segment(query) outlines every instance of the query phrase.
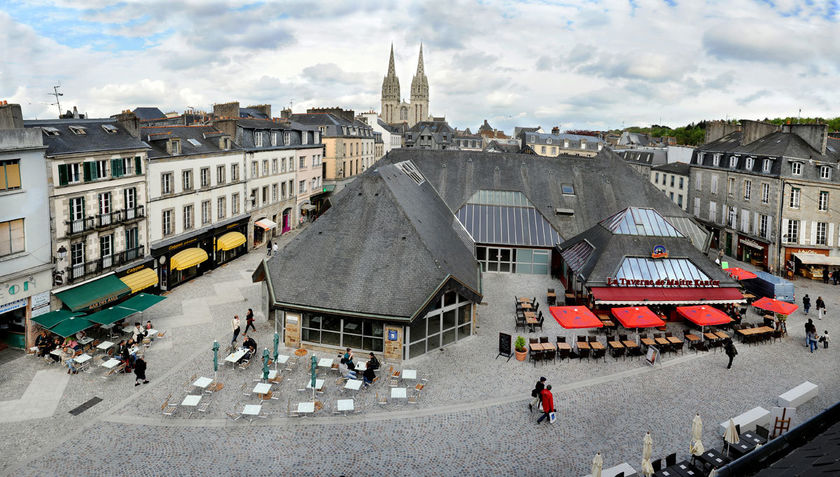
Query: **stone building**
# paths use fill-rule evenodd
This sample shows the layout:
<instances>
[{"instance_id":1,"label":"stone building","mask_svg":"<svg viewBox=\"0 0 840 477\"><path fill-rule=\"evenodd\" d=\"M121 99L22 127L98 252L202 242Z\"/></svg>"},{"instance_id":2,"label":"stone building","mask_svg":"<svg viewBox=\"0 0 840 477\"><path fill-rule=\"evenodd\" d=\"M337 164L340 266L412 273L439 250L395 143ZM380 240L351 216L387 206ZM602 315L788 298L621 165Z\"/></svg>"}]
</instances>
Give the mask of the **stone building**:
<instances>
[{"instance_id":1,"label":"stone building","mask_svg":"<svg viewBox=\"0 0 840 477\"><path fill-rule=\"evenodd\" d=\"M780 265L792 259L807 273L821 273L823 266L840 265L840 236L840 208L831 206L831 200L840 194L840 179L838 169L840 158L840 141L828 137L828 126L815 124L789 124L781 126L755 121L741 120L740 131L733 126L717 128L709 138L711 142L699 147L692 158L691 179L692 213L714 233L713 244L728 254L771 270L779 270ZM729 132L717 138L720 132Z\"/></svg>"},{"instance_id":2,"label":"stone building","mask_svg":"<svg viewBox=\"0 0 840 477\"><path fill-rule=\"evenodd\" d=\"M45 153L41 129L24 127L20 105L1 102L0 107L0 343L17 348L27 348L33 346L34 332L31 319L50 311L50 290L52 286L52 258L58 255L51 243Z\"/></svg>"},{"instance_id":3,"label":"stone building","mask_svg":"<svg viewBox=\"0 0 840 477\"><path fill-rule=\"evenodd\" d=\"M671 163L653 167L650 173L650 181L683 210L688 211L690 185L690 165L686 163Z\"/></svg>"},{"instance_id":4,"label":"stone building","mask_svg":"<svg viewBox=\"0 0 840 477\"><path fill-rule=\"evenodd\" d=\"M457 142L455 139L455 130L444 120L436 118L434 121L422 121L409 128L404 134L405 148L442 150L447 149L457 149Z\"/></svg>"},{"instance_id":5,"label":"stone building","mask_svg":"<svg viewBox=\"0 0 840 477\"><path fill-rule=\"evenodd\" d=\"M560 134L559 131L550 134L533 132L523 132L520 133L520 140L523 152L532 153L540 156L555 157L559 155L569 155L589 157L595 156L604 147L604 142L600 139L596 137L571 134Z\"/></svg>"},{"instance_id":6,"label":"stone building","mask_svg":"<svg viewBox=\"0 0 840 477\"><path fill-rule=\"evenodd\" d=\"M395 71L393 44L390 53L388 71L383 80L381 96L381 110L380 117L388 124L406 123L410 127L421 121L426 121L431 116L429 111L429 83L424 71L423 50L421 43L416 72L411 83L410 102L405 102L400 95L400 83Z\"/></svg>"}]
</instances>

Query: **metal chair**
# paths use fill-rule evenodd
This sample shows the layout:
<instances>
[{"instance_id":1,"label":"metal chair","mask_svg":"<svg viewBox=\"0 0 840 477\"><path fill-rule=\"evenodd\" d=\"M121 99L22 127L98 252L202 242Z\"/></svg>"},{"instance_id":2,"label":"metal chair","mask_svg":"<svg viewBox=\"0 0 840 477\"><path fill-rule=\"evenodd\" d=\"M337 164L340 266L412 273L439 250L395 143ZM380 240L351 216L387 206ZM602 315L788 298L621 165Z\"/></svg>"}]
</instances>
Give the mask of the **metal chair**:
<instances>
[{"instance_id":1,"label":"metal chair","mask_svg":"<svg viewBox=\"0 0 840 477\"><path fill-rule=\"evenodd\" d=\"M177 405L170 404L171 394L166 398L161 407L161 411L164 416L173 416L177 411Z\"/></svg>"}]
</instances>

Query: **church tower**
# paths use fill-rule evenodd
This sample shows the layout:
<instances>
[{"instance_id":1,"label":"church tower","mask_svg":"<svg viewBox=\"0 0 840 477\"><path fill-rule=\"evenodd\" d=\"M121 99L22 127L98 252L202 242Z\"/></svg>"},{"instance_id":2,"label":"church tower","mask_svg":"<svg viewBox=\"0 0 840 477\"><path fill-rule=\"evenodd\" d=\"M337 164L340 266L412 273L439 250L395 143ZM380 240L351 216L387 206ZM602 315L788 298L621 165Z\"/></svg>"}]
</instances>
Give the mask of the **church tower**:
<instances>
[{"instance_id":1,"label":"church tower","mask_svg":"<svg viewBox=\"0 0 840 477\"><path fill-rule=\"evenodd\" d=\"M420 121L425 121L429 116L429 89L428 80L424 72L422 43L421 42L416 75L413 77L411 85L410 106L408 123L410 127Z\"/></svg>"},{"instance_id":2,"label":"church tower","mask_svg":"<svg viewBox=\"0 0 840 477\"><path fill-rule=\"evenodd\" d=\"M399 119L398 111L400 100L400 87L399 80L395 72L395 66L393 44L391 44L391 48L388 71L382 83L381 104L381 116L386 123L396 123Z\"/></svg>"}]
</instances>

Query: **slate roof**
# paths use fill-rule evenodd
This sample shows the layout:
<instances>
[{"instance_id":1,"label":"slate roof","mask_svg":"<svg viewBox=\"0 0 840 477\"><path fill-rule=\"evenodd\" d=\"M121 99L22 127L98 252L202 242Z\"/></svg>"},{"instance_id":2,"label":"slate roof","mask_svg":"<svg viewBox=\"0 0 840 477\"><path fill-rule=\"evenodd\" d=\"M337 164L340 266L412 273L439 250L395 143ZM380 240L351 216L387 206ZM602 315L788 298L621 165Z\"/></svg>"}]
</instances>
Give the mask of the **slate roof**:
<instances>
[{"instance_id":1,"label":"slate roof","mask_svg":"<svg viewBox=\"0 0 840 477\"><path fill-rule=\"evenodd\" d=\"M141 121L146 120L165 118L167 116L159 108L155 107L137 107L132 111Z\"/></svg>"},{"instance_id":2,"label":"slate roof","mask_svg":"<svg viewBox=\"0 0 840 477\"><path fill-rule=\"evenodd\" d=\"M655 171L676 174L686 176L690 176L690 165L687 163L675 162L671 163L659 165L652 168Z\"/></svg>"},{"instance_id":3,"label":"slate roof","mask_svg":"<svg viewBox=\"0 0 840 477\"><path fill-rule=\"evenodd\" d=\"M822 154L813 148L795 133L777 131L750 143L745 145L741 145L742 131L736 131L716 140L698 147L697 151L708 152L735 153L748 156L780 156L836 162L840 161L840 145L829 142L833 147L826 150L826 155ZM703 165L712 165L712 160L711 154L707 154ZM760 170L760 163L757 169Z\"/></svg>"},{"instance_id":4,"label":"slate roof","mask_svg":"<svg viewBox=\"0 0 840 477\"><path fill-rule=\"evenodd\" d=\"M558 134L527 132L527 143L531 144L563 146L565 140L569 140L571 145L578 144L582 141L586 141L587 145L590 144L604 143L604 141L598 137L564 133Z\"/></svg>"},{"instance_id":5,"label":"slate roof","mask_svg":"<svg viewBox=\"0 0 840 477\"><path fill-rule=\"evenodd\" d=\"M239 113L241 118L268 119L268 116L261 111L257 109L253 108L249 108L240 108Z\"/></svg>"},{"instance_id":6,"label":"slate roof","mask_svg":"<svg viewBox=\"0 0 840 477\"><path fill-rule=\"evenodd\" d=\"M545 157L522 154L489 153L474 151L395 149L379 161L380 166L410 159L434 187L453 213L461 208L477 190L497 190L520 191L536 206L562 238L575 236L609 215L630 206L654 208L664 216L688 217L685 213L646 178L642 177L613 152L605 148L593 157L562 156L556 157ZM561 185L573 185L575 194L571 195L562 193ZM572 209L573 215L558 215L555 209Z\"/></svg>"},{"instance_id":7,"label":"slate roof","mask_svg":"<svg viewBox=\"0 0 840 477\"><path fill-rule=\"evenodd\" d=\"M418 184L396 165L380 164L359 176L333 198L333 206L317 220L306 228L266 263L276 303L364 314L372 314L399 320L408 320L423 309L427 301L450 275L474 291L473 298L480 301L478 267L473 255L474 243L428 181Z\"/></svg>"},{"instance_id":8,"label":"slate roof","mask_svg":"<svg viewBox=\"0 0 840 477\"><path fill-rule=\"evenodd\" d=\"M57 120L24 120L24 127L50 127L58 130L58 135L43 134L44 143L47 147L46 155L51 156L89 152L97 152L148 149L147 145L138 138L132 136L116 119L69 119ZM70 130L70 126L83 126L86 130L86 134L78 135ZM111 125L117 129L116 133L107 133L101 125Z\"/></svg>"},{"instance_id":9,"label":"slate roof","mask_svg":"<svg viewBox=\"0 0 840 477\"><path fill-rule=\"evenodd\" d=\"M652 143L648 135L643 133L635 133L624 131L626 132L622 132L621 136L618 142L619 145L633 145L646 146Z\"/></svg>"},{"instance_id":10,"label":"slate roof","mask_svg":"<svg viewBox=\"0 0 840 477\"><path fill-rule=\"evenodd\" d=\"M514 137L519 137L519 135L523 132L529 133L533 132L537 132L542 127L538 126L536 127L515 127L514 130Z\"/></svg>"},{"instance_id":11,"label":"slate roof","mask_svg":"<svg viewBox=\"0 0 840 477\"><path fill-rule=\"evenodd\" d=\"M431 133L453 133L454 131L447 122L443 121L421 121L416 123L407 131L414 132L421 132L428 128Z\"/></svg>"},{"instance_id":12,"label":"slate roof","mask_svg":"<svg viewBox=\"0 0 840 477\"><path fill-rule=\"evenodd\" d=\"M588 286L606 285L606 277L616 277L620 267L625 257L635 257L650 258L650 253L656 245L664 245L668 252L670 259L687 259L708 277L714 280L720 280L720 287L736 287L740 285L692 244L691 240L683 236L637 235L614 233L601 222L557 246L562 253L576 259L571 262L580 267L574 273L582 275ZM583 241L589 246L579 246Z\"/></svg>"},{"instance_id":13,"label":"slate roof","mask_svg":"<svg viewBox=\"0 0 840 477\"><path fill-rule=\"evenodd\" d=\"M168 138L181 138L181 152L178 156L205 154L223 153L242 150L231 140L231 148L227 151L219 147L219 138L223 134L211 126L178 126L174 127L147 127L141 128L141 136L151 147L147 156L152 159L172 156L167 151L166 145ZM194 145L190 140L198 142L198 146Z\"/></svg>"},{"instance_id":14,"label":"slate roof","mask_svg":"<svg viewBox=\"0 0 840 477\"><path fill-rule=\"evenodd\" d=\"M402 134L402 131L398 128L391 125L379 118L377 118L377 121L380 126L384 129L392 134Z\"/></svg>"},{"instance_id":15,"label":"slate roof","mask_svg":"<svg viewBox=\"0 0 840 477\"><path fill-rule=\"evenodd\" d=\"M491 140L488 144L483 150L485 152L497 152L516 153L520 153L520 146L516 144L502 144L495 140Z\"/></svg>"}]
</instances>

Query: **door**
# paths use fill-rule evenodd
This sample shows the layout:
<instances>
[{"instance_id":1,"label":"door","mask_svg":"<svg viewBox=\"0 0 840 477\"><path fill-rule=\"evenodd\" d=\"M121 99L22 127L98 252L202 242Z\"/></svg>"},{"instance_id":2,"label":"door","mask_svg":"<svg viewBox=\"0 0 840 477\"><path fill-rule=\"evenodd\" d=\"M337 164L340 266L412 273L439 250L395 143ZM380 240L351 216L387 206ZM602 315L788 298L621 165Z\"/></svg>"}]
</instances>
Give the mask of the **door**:
<instances>
[{"instance_id":1,"label":"door","mask_svg":"<svg viewBox=\"0 0 840 477\"><path fill-rule=\"evenodd\" d=\"M725 239L725 254L728 256L732 256L732 233L728 232L726 232Z\"/></svg>"},{"instance_id":2,"label":"door","mask_svg":"<svg viewBox=\"0 0 840 477\"><path fill-rule=\"evenodd\" d=\"M282 215L282 232L280 233L285 233L289 231L290 229L290 214L291 210L289 209L285 209Z\"/></svg>"},{"instance_id":3,"label":"door","mask_svg":"<svg viewBox=\"0 0 840 477\"><path fill-rule=\"evenodd\" d=\"M71 225L71 233L78 233L84 230L84 197L79 197L69 199L69 209Z\"/></svg>"},{"instance_id":4,"label":"door","mask_svg":"<svg viewBox=\"0 0 840 477\"><path fill-rule=\"evenodd\" d=\"M102 226L111 225L111 192L106 193L102 193L98 195L99 203L99 224Z\"/></svg>"},{"instance_id":5,"label":"door","mask_svg":"<svg viewBox=\"0 0 840 477\"><path fill-rule=\"evenodd\" d=\"M125 219L128 220L134 219L136 215L136 189L132 188L124 190L125 210Z\"/></svg>"},{"instance_id":6,"label":"door","mask_svg":"<svg viewBox=\"0 0 840 477\"><path fill-rule=\"evenodd\" d=\"M100 255L102 267L103 269L110 268L113 264L113 234L109 234L111 235L100 236Z\"/></svg>"}]
</instances>

